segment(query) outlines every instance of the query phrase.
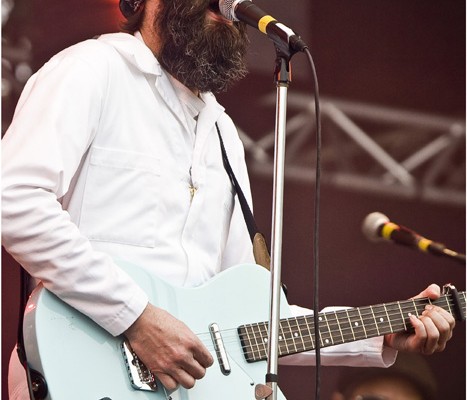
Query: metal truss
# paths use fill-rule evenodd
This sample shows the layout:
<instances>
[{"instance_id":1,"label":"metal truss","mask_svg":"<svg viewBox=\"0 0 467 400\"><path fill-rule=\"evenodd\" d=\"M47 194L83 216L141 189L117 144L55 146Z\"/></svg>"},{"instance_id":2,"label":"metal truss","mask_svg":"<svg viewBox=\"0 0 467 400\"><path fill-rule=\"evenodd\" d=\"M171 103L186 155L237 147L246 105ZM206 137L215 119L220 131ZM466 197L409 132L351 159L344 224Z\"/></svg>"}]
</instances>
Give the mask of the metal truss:
<instances>
[{"instance_id":1,"label":"metal truss","mask_svg":"<svg viewBox=\"0 0 467 400\"><path fill-rule=\"evenodd\" d=\"M328 98L323 98L321 102L322 132L321 176L323 182L340 187L371 193L379 193L387 196L461 206L465 205L465 120L459 119ZM310 97L299 94L290 94L288 101L287 141L285 178L306 183L315 181L316 147L314 102ZM255 140L240 129L240 134L245 145L250 172L258 176L271 176L273 170L274 148L274 130ZM273 106L275 98L267 97L265 103Z\"/></svg>"}]
</instances>

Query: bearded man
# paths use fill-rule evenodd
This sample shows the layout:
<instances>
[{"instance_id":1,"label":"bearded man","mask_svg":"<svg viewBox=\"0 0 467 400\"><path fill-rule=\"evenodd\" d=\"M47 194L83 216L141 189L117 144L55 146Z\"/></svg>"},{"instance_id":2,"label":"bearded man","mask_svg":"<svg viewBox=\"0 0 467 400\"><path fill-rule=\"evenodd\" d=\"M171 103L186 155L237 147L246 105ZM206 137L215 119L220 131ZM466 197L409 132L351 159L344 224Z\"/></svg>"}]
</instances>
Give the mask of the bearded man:
<instances>
[{"instance_id":1,"label":"bearded man","mask_svg":"<svg viewBox=\"0 0 467 400\"><path fill-rule=\"evenodd\" d=\"M219 134L223 140L232 168L251 206L251 196L243 148L234 125L211 93L223 91L245 75L246 29L243 23L233 23L220 16L215 0L121 0L120 8L128 20L124 32L106 35L77 44L57 54L29 80L19 101L13 121L3 141L3 245L32 276L63 301L88 317L113 336L124 335L141 360L169 392L179 388L172 396L183 398L215 361L215 356L185 324L166 311L149 302L147 294L116 264L115 259L127 260L175 286L196 287L233 265L254 262L248 231L222 160ZM387 366L393 362L398 348L427 353L442 350L451 336L454 323L452 315L432 306L419 319L413 318L414 334L364 340L322 355L324 364ZM9 400L29 398L24 372L14 352L10 363ZM314 363L313 353L288 358L289 363ZM235 388L225 387L218 397L235 398ZM80 399L80 378L75 376L72 392ZM439 289L432 286L420 294L436 298ZM210 304L203 304L200 313L209 313Z\"/></svg>"}]
</instances>

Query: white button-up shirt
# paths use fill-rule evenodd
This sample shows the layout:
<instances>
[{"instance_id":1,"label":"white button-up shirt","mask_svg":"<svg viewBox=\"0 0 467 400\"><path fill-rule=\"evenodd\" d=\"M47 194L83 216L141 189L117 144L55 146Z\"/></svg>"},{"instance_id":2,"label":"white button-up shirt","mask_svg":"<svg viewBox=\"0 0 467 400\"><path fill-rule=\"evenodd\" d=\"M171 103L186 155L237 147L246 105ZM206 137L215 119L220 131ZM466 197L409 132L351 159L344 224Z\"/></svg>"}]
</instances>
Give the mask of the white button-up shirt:
<instances>
[{"instance_id":1,"label":"white button-up shirt","mask_svg":"<svg viewBox=\"0 0 467 400\"><path fill-rule=\"evenodd\" d=\"M121 258L148 269L158 276L176 285L194 286L204 282L228 265L253 261L250 241L241 212L234 205L233 189L223 166L219 140L215 126L217 121L232 165L249 199L249 186L242 146L234 125L212 94L200 94L204 104L197 119L195 135L188 125L184 110L168 77L151 52L140 39L124 33L100 36L99 40L90 40L67 49L53 58L29 81L19 102L12 125L3 140L3 243L25 268L53 292L115 335L124 331L142 311L147 303L147 297L135 283L114 264L112 258Z\"/></svg>"},{"instance_id":2,"label":"white button-up shirt","mask_svg":"<svg viewBox=\"0 0 467 400\"><path fill-rule=\"evenodd\" d=\"M46 287L115 336L126 330L142 312L148 301L146 294L115 264L114 259L128 260L177 286L198 286L228 266L253 261L251 243L240 207L235 205L233 189L224 168L215 123L219 126L232 167L250 203L251 196L242 145L234 125L212 94L201 94L202 106L194 124L190 119L190 104L181 104L179 90L138 35L118 34L102 35L98 40L89 40L66 49L54 57L29 80L18 104L13 121L3 141L2 217L3 245L36 278L42 280ZM365 341L364 345L355 343L346 356L368 353L353 365L375 359L370 364L381 364L381 342Z\"/></svg>"}]
</instances>

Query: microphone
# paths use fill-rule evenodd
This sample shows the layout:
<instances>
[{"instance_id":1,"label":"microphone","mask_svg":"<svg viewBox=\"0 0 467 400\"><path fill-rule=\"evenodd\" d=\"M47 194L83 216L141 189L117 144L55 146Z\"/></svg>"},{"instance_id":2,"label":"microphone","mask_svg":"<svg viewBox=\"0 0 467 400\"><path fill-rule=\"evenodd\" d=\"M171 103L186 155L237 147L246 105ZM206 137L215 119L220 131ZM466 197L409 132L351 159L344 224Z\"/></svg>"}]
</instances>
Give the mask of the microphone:
<instances>
[{"instance_id":1,"label":"microphone","mask_svg":"<svg viewBox=\"0 0 467 400\"><path fill-rule=\"evenodd\" d=\"M219 0L219 9L222 15L227 19L233 21L241 21L257 29L268 36L280 49L284 49L287 53L291 50L295 52L303 51L308 47L302 39L293 31L262 10L250 0Z\"/></svg>"},{"instance_id":2,"label":"microphone","mask_svg":"<svg viewBox=\"0 0 467 400\"><path fill-rule=\"evenodd\" d=\"M426 238L411 230L401 225L391 222L387 216L378 212L374 212L367 215L362 224L362 231L369 241L380 241L387 240L416 249L420 251L432 254L438 256L444 256L457 261L465 265L466 260L465 255L446 248L444 244L438 243Z\"/></svg>"}]
</instances>

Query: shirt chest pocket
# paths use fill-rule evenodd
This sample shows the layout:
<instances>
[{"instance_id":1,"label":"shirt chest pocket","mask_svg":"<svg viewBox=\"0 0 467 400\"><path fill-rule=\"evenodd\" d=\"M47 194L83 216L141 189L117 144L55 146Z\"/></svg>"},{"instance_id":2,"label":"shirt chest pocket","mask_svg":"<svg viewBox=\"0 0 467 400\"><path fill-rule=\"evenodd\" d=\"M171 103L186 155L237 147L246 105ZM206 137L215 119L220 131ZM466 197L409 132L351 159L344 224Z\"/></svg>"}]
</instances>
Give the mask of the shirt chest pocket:
<instances>
[{"instance_id":1,"label":"shirt chest pocket","mask_svg":"<svg viewBox=\"0 0 467 400\"><path fill-rule=\"evenodd\" d=\"M146 154L105 148L93 147L90 152L80 220L80 230L91 240L104 241L139 246L152 247L156 245L156 233L158 201L158 193L160 189L160 159Z\"/></svg>"}]
</instances>

